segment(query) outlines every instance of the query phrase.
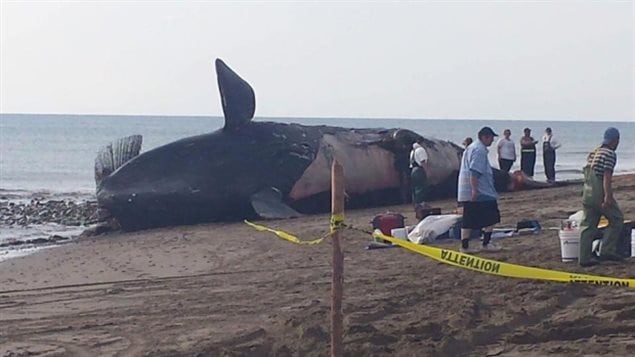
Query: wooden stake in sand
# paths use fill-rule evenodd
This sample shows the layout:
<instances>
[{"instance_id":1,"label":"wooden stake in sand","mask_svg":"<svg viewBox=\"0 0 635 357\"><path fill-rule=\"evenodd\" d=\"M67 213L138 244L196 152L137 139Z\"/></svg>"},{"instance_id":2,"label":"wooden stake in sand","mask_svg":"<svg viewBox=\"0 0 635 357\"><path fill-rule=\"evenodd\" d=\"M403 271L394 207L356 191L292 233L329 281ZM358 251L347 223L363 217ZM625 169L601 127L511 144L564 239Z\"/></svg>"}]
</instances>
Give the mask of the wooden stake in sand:
<instances>
[{"instance_id":1,"label":"wooden stake in sand","mask_svg":"<svg viewBox=\"0 0 635 357\"><path fill-rule=\"evenodd\" d=\"M343 320L342 309L343 287L343 255L340 244L340 235L339 230L335 229L332 235L332 245L333 249L332 260L332 278L331 325L332 329L331 334L331 356L338 357L342 356L343 348ZM342 219L344 212L344 181L343 168L335 159L332 165L332 185L331 189L332 193L332 226L334 221Z\"/></svg>"}]
</instances>

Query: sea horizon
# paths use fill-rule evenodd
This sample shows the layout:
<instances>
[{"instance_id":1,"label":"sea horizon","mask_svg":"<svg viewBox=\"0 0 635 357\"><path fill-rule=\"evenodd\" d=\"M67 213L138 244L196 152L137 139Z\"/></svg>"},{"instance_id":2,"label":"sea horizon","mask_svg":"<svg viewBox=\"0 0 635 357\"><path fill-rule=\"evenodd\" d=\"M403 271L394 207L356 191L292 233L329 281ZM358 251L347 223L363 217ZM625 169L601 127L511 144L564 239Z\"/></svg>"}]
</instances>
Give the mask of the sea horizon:
<instances>
[{"instance_id":1,"label":"sea horizon","mask_svg":"<svg viewBox=\"0 0 635 357\"><path fill-rule=\"evenodd\" d=\"M600 123L631 123L635 124L635 118L627 119L620 119L600 120L596 119L586 120L582 120L574 118L557 118L553 119L535 118L530 119L516 118L490 118L470 117L466 118L456 117L372 117L324 116L261 116L255 115L253 120L266 119L324 119L383 120L440 120L463 121L504 121L545 122L577 122ZM17 116L74 116L97 117L149 117L153 118L160 117L173 118L177 117L188 118L225 118L221 115L195 114L117 114L110 113L106 114L92 113L30 113L0 112L0 116L8 115Z\"/></svg>"}]
</instances>

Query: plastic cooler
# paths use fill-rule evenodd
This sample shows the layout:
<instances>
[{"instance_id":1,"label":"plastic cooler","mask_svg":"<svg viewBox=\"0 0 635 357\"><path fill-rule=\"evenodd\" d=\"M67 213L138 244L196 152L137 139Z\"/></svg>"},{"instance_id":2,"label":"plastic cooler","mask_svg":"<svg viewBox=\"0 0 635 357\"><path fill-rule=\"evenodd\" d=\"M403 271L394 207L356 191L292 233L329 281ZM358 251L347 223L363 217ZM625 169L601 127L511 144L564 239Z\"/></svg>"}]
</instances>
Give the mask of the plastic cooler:
<instances>
[{"instance_id":1,"label":"plastic cooler","mask_svg":"<svg viewBox=\"0 0 635 357\"><path fill-rule=\"evenodd\" d=\"M391 235L393 229L401 228L405 228L405 217L399 213L389 212L384 213L376 215L371 222L372 224L373 230L378 229L385 235ZM383 239L379 241L385 242Z\"/></svg>"}]
</instances>

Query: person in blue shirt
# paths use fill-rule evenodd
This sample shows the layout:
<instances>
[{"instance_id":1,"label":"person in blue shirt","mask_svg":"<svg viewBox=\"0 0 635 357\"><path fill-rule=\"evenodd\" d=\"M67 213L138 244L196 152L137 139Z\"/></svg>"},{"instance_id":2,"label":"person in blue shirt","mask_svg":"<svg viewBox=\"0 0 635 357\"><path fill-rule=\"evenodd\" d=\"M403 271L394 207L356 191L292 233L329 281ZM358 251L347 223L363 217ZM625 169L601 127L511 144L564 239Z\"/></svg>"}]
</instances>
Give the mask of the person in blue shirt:
<instances>
[{"instance_id":1,"label":"person in blue shirt","mask_svg":"<svg viewBox=\"0 0 635 357\"><path fill-rule=\"evenodd\" d=\"M472 253L479 251L479 249L470 249L469 244L470 235L474 229L483 230L482 250L497 251L501 248L491 241L492 231L495 224L500 222L500 214L497 203L498 195L494 186L494 174L488 159L488 147L491 146L497 134L489 127L483 127L478 133L478 140L469 145L463 154L459 173L458 186L458 203L463 206L463 217L461 233L461 252Z\"/></svg>"}]
</instances>

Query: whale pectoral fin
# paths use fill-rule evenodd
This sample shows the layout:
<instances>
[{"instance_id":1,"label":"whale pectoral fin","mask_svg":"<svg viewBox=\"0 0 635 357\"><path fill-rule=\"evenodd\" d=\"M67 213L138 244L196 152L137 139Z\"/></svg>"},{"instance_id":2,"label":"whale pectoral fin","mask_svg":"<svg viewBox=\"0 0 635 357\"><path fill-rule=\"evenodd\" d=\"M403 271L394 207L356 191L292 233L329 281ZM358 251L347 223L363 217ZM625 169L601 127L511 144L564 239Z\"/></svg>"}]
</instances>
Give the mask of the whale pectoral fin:
<instances>
[{"instance_id":1,"label":"whale pectoral fin","mask_svg":"<svg viewBox=\"0 0 635 357\"><path fill-rule=\"evenodd\" d=\"M300 217L301 214L282 202L281 192L272 187L270 187L259 191L258 193L251 195L251 204L256 213L261 217L267 219L280 219Z\"/></svg>"},{"instance_id":2,"label":"whale pectoral fin","mask_svg":"<svg viewBox=\"0 0 635 357\"><path fill-rule=\"evenodd\" d=\"M95 180L98 188L103 179L135 157L139 155L142 143L142 135L133 135L127 137L121 138L102 148L100 150L95 160Z\"/></svg>"}]
</instances>

